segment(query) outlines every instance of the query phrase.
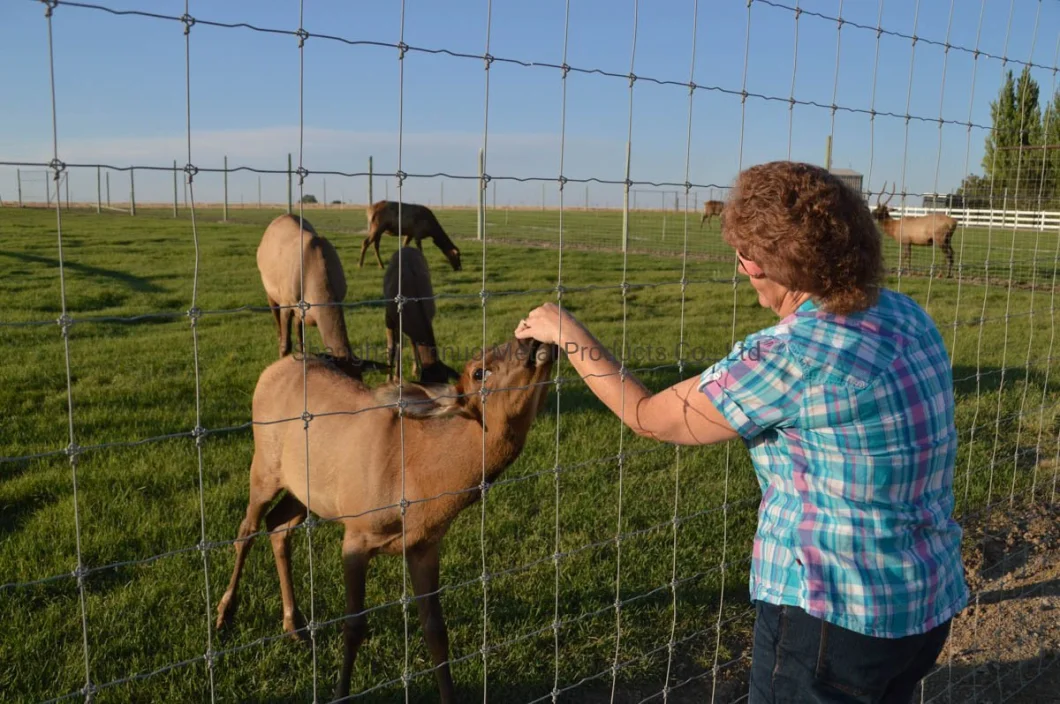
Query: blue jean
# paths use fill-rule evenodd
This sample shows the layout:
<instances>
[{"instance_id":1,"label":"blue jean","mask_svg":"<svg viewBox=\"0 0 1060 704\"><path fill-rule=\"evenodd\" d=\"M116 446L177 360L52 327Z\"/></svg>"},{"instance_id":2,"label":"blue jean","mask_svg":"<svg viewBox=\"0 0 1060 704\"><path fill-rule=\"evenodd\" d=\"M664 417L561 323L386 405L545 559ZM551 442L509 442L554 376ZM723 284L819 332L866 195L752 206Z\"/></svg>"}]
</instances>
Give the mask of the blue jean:
<instances>
[{"instance_id":1,"label":"blue jean","mask_svg":"<svg viewBox=\"0 0 1060 704\"><path fill-rule=\"evenodd\" d=\"M878 638L857 633L814 617L794 606L777 606L757 600L750 682L749 704L910 704L919 681L932 670L949 634L950 621L926 633L897 639Z\"/></svg>"}]
</instances>

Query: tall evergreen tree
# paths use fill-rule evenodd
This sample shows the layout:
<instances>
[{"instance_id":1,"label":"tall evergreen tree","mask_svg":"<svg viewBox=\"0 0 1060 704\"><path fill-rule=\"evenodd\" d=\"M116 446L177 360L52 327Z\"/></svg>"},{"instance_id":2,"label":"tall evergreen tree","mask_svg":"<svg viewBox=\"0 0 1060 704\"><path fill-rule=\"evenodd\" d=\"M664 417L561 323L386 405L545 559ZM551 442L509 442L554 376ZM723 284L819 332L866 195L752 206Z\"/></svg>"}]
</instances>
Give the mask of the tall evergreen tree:
<instances>
[{"instance_id":1,"label":"tall evergreen tree","mask_svg":"<svg viewBox=\"0 0 1060 704\"><path fill-rule=\"evenodd\" d=\"M992 129L986 136L984 154L982 164L985 179L992 182L996 192L1005 188L1005 175L1008 170L1008 159L1013 153L1005 148L1015 146L1018 138L1018 121L1016 105L1015 86L1012 71L1008 70L998 94L997 100L991 102L990 107Z\"/></svg>"},{"instance_id":2,"label":"tall evergreen tree","mask_svg":"<svg viewBox=\"0 0 1060 704\"><path fill-rule=\"evenodd\" d=\"M1016 85L1018 143L1019 147L1040 147L1042 143L1042 130L1041 111L1039 105L1040 90L1038 84L1031 76L1029 67L1025 65ZM1013 150L1016 157L1012 165L1010 193L1018 199L1018 208L1034 207L1038 200L1043 153L1041 149Z\"/></svg>"},{"instance_id":3,"label":"tall evergreen tree","mask_svg":"<svg viewBox=\"0 0 1060 704\"><path fill-rule=\"evenodd\" d=\"M1040 146L1042 141L1042 123L1039 105L1039 86L1030 73L1029 67L1024 67L1018 79L1014 79L1012 71L1008 71L995 101L991 102L992 131L987 135L983 161L984 176L993 185L993 207L1002 207L1006 193L1009 199L1008 207L1020 207L1037 201L1040 179L1042 150L1024 148Z\"/></svg>"},{"instance_id":4,"label":"tall evergreen tree","mask_svg":"<svg viewBox=\"0 0 1060 704\"><path fill-rule=\"evenodd\" d=\"M1044 152L1045 165L1043 191L1043 207L1054 209L1060 206L1060 90L1058 90L1045 110L1043 116L1043 131L1042 144L1046 148Z\"/></svg>"}]
</instances>

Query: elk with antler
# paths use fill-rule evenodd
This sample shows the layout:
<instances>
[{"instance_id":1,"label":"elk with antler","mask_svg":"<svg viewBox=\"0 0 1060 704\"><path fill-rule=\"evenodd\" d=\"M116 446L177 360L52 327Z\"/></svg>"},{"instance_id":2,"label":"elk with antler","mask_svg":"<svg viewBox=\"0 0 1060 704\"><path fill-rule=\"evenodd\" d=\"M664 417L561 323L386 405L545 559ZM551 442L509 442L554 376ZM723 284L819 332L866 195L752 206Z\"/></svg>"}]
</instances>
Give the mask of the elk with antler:
<instances>
[{"instance_id":1,"label":"elk with antler","mask_svg":"<svg viewBox=\"0 0 1060 704\"><path fill-rule=\"evenodd\" d=\"M894 188L886 201L880 202L881 197L886 191L886 183L877 198L876 206L872 213L874 218L879 224L883 231L893 239L903 248L906 262L910 261L912 245L925 246L938 246L947 257L947 268L946 277L951 277L954 254L950 242L958 223L956 219L940 213L931 213L925 216L904 216L899 220L892 219L888 205L895 194Z\"/></svg>"}]
</instances>

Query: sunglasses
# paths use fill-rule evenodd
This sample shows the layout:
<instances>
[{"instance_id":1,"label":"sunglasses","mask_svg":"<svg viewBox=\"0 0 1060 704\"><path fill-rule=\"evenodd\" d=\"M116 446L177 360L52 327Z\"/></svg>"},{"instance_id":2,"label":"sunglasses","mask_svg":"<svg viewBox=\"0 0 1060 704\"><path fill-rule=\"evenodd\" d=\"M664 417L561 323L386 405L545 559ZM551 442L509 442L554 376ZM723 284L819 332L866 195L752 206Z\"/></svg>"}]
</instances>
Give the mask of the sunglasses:
<instances>
[{"instance_id":1,"label":"sunglasses","mask_svg":"<svg viewBox=\"0 0 1060 704\"><path fill-rule=\"evenodd\" d=\"M740 252L736 252L739 261L740 267L751 279L764 279L766 276L762 269Z\"/></svg>"}]
</instances>

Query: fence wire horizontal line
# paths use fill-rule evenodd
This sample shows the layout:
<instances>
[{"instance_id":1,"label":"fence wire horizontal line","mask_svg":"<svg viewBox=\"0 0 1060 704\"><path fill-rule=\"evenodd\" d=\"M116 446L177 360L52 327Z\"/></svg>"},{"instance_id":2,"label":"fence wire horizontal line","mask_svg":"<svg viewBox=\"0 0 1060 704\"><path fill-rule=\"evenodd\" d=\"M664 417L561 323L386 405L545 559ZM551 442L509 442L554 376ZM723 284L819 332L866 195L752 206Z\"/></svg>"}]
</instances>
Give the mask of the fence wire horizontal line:
<instances>
[{"instance_id":1,"label":"fence wire horizontal line","mask_svg":"<svg viewBox=\"0 0 1060 704\"><path fill-rule=\"evenodd\" d=\"M697 580L724 567L723 565L682 579L675 584L668 583L628 598L616 603L612 603L598 610L582 613L576 616L558 621L554 621L543 627L473 651L459 657L447 660L437 666L418 671L409 677L413 679L430 674L445 664L453 666L486 653L494 652L552 631L568 627L584 620L605 614L610 611L649 597L662 591L675 588L689 582ZM372 690L362 691L337 701L357 698L377 689L401 682L401 677L382 683ZM725 626L736 619L731 619L724 622ZM698 631L693 636L702 634L707 631ZM685 641L674 641L675 646ZM659 648L648 654L658 653ZM746 558L743 562L749 562L751 558Z\"/></svg>"},{"instance_id":2,"label":"fence wire horizontal line","mask_svg":"<svg viewBox=\"0 0 1060 704\"><path fill-rule=\"evenodd\" d=\"M263 421L253 421L216 428L201 427L183 431L133 440L122 440L72 447L30 454L0 457L0 465L75 454L77 455L184 438L194 438L240 432L256 425L269 425L305 421L300 415ZM1010 423L1023 417L1027 411L1034 413L1057 407L1060 401L1043 402L1018 412L976 425L964 431L971 434L980 428ZM598 377L621 375L621 370L612 374L593 374L583 377L561 377L525 386L498 388L489 392L525 390L534 386L560 386ZM340 410L311 413L312 418L322 418L336 416L356 416L372 410L400 409L400 404L396 402L352 410ZM1020 374L1026 370L1020 367L1006 367L954 378L954 385L1004 374ZM680 359L675 362L647 367L631 367L624 371L638 373L678 369L684 367ZM437 399L475 398L479 393L470 391L465 393L437 393ZM624 452L621 457L626 457L669 450L669 443L646 451ZM489 488L529 479L531 475L500 479L492 483ZM480 486L428 498L409 501L412 505L443 496L478 491ZM1060 357L1033 358L1030 369L1054 362ZM1028 383L1021 376L1011 382L1014 387ZM538 472L535 476L554 473L558 470L554 468ZM430 401L405 401L407 405L426 404ZM619 456L613 455L598 459L602 461L616 460Z\"/></svg>"},{"instance_id":3,"label":"fence wire horizontal line","mask_svg":"<svg viewBox=\"0 0 1060 704\"><path fill-rule=\"evenodd\" d=\"M0 456L0 465L44 459L61 455L80 454L110 449L121 449L174 439L204 437L247 430L256 425L272 425L305 420L300 415L277 419L260 421L249 421L241 424L213 429L201 428L138 439L77 446L29 454L12 456ZM312 417L351 416L382 409L399 409L399 404L395 402L355 410L312 413ZM976 374L954 379L954 384L1006 374L1020 375L1025 369L1020 367L1008 367L1003 370L982 371ZM490 391L494 393L503 391L524 390L533 386L559 385L583 381L588 377L561 377L521 387L507 387ZM628 367L627 372L639 373L679 369L683 367L680 361L648 367ZM996 423L1003 425L1019 419L1025 413L1019 412L975 425L969 432L985 427L991 427ZM1025 408L1032 413L1058 407L1060 401L1044 402ZM665 444L658 448L641 451L624 452L621 456L626 457L658 452L672 448L670 444ZM532 476L521 476L501 479L488 486L492 487L528 480ZM469 392L462 394L438 394L436 398L453 399L477 397L479 392ZM1060 357L1034 358L1032 367L1057 361ZM481 488L477 486L449 493L456 494L477 491ZM1028 382L1023 377L1012 380L1012 386L1020 386ZM535 476L556 473L556 467L538 472ZM405 401L409 405L426 404L430 401ZM617 459L617 454L596 460L609 461ZM594 378L619 375L621 371L614 374L590 375ZM432 499L422 499L409 502L416 503Z\"/></svg>"},{"instance_id":4,"label":"fence wire horizontal line","mask_svg":"<svg viewBox=\"0 0 1060 704\"><path fill-rule=\"evenodd\" d=\"M485 650L496 651L555 629L564 628L587 619L647 598L666 589L674 589L702 578L714 572L750 561L748 557L738 562L719 565L671 583L667 583L592 612L588 612L557 622L551 622L545 627L488 646ZM290 633L286 632L260 637L250 642L220 650L216 650L158 668L131 675L105 683L91 685L94 692L145 679L177 669L202 662L209 662L278 640L289 637ZM355 616L367 616L387 608L401 605L401 599L367 608L355 614L344 614L338 617L296 629L296 633L327 628ZM469 586L479 582L478 578L456 585L449 585L434 592L409 597L409 602L427 598L458 587ZM402 682L400 677L352 695L348 698L356 698L381 688ZM461 657L447 660L447 664L454 665L480 655L483 649L477 649ZM50 700L46 704L85 695L87 691L83 688ZM433 667L411 674L412 679L432 673L438 667ZM714 628L695 633L692 637L706 632ZM687 640L675 641L675 646ZM656 654L658 648L647 655Z\"/></svg>"},{"instance_id":5,"label":"fence wire horizontal line","mask_svg":"<svg viewBox=\"0 0 1060 704\"><path fill-rule=\"evenodd\" d=\"M286 532L294 532L308 529L307 524L328 524L361 517L375 513L400 508L400 502L371 508L359 513L328 518L309 517L306 521L296 527L257 531L244 537L213 541L183 547L141 558L110 563L90 568L61 573L33 580L0 584L0 592L37 586L64 579L83 579L104 571L143 566L162 559L198 551L206 552L227 548L237 543ZM560 560L615 543L617 539L613 536L603 540L580 546L572 550L551 554L530 562L485 575L487 580L527 571L545 562ZM752 498L704 509L678 517L677 524L686 523L723 509L753 504ZM664 522L620 534L619 541L634 538L675 524L672 518ZM426 503L448 496L481 491L480 485L463 490L447 492L419 499L406 500L407 505ZM455 590L483 582L483 575L464 582L444 586L435 593ZM578 463L563 470L568 472L591 465L617 460L616 455ZM644 455L660 451L654 448L650 450L627 452L623 456ZM552 468L539 474L554 474L558 468ZM400 604L399 600L382 606Z\"/></svg>"},{"instance_id":6,"label":"fence wire horizontal line","mask_svg":"<svg viewBox=\"0 0 1060 704\"><path fill-rule=\"evenodd\" d=\"M412 52L441 55L483 61L487 71L493 62L512 64L527 67L539 67L584 74L594 74L633 82L642 81L662 86L672 86L684 88L691 91L700 90L716 92L740 97L744 100L749 97L771 102L780 102L791 105L800 105L827 110L869 115L873 117L882 116L942 125L949 124L993 132L995 127L964 121L837 105L797 99L792 96L775 96L712 85L703 85L684 81L668 80L634 74L630 72L623 73L542 62L536 62L484 54L476 54L413 46L403 43L397 44L377 41L344 39L330 35L313 34L305 30L285 30L261 28L244 23L227 23L131 10L119 11L93 4L55 0L56 4L98 10L118 15L137 15L183 23L188 27L197 24L227 28L244 28L260 32L289 35L301 39L314 37L321 39L334 40L352 46L362 45L396 49L403 55L408 52ZM596 180L600 183L610 183L625 185L625 181ZM480 175L461 177L449 177L480 181ZM581 180L567 179L574 182L587 182ZM1041 67L1052 70L1056 67Z\"/></svg>"},{"instance_id":7,"label":"fence wire horizontal line","mask_svg":"<svg viewBox=\"0 0 1060 704\"><path fill-rule=\"evenodd\" d=\"M797 15L806 15L858 29L870 31L878 35L885 35L941 47L947 51L954 50L973 55L977 60L980 56L994 60L1034 68L1057 72L1058 67L1043 65L1004 56L998 56L982 50L953 44L947 41L942 41L931 39L918 35L910 35L898 31L885 29L881 26L865 25L842 18L832 16L798 7L789 6L774 0L753 0L765 5L790 11Z\"/></svg>"},{"instance_id":8,"label":"fence wire horizontal line","mask_svg":"<svg viewBox=\"0 0 1060 704\"><path fill-rule=\"evenodd\" d=\"M268 306L248 304L237 308L214 309L200 309L180 311L163 311L126 316L101 316L69 317L64 320L59 319L20 321L0 321L0 327L35 327L57 325L69 327L78 324L92 323L96 324L109 323L123 324L155 319L215 316L249 312L262 313L286 309L299 310L299 304ZM580 286L563 286L561 290L563 294L601 291L644 290L675 286L711 284L730 284L734 277L713 277L657 282L648 282L607 285L595 284ZM428 297L405 297L404 301L480 300L484 298L522 296L557 293L557 286L526 289L493 291L487 290L467 294L451 293L441 293ZM307 303L308 307L336 307L344 309L355 309L363 307L382 307L395 300L390 297L364 300L322 303Z\"/></svg>"},{"instance_id":9,"label":"fence wire horizontal line","mask_svg":"<svg viewBox=\"0 0 1060 704\"><path fill-rule=\"evenodd\" d=\"M299 171L245 166L211 167L193 165L177 166L131 165L122 166L100 163L64 163L60 165L65 169L92 169L101 168L119 172L134 171L213 173L222 174L242 171L266 175L292 175L304 178L310 176L336 176L352 178L363 177L395 177L403 180L414 179L428 180L441 178L445 179L479 181L506 181L526 183L539 182L548 183L552 182L582 184L625 185L627 181L592 177L549 176L475 175L453 174L446 172L420 173L409 173L401 171L389 173L379 171L367 172L346 172L334 170L314 170L303 168ZM630 180L629 185L694 189L728 189L728 184L659 181L638 181ZM0 166L18 167L55 168L52 162L0 161ZM689 215L693 219L699 212Z\"/></svg>"},{"instance_id":10,"label":"fence wire horizontal line","mask_svg":"<svg viewBox=\"0 0 1060 704\"><path fill-rule=\"evenodd\" d=\"M574 683L563 688L551 691L545 695L527 703L529 704L537 704L569 691L576 689L592 681L621 670L643 660L649 659L661 651L671 647L675 648L701 636L714 632L717 628L717 624L708 628L699 630L681 638L665 645L648 652L640 654L597 673L593 675L586 676Z\"/></svg>"},{"instance_id":11,"label":"fence wire horizontal line","mask_svg":"<svg viewBox=\"0 0 1060 704\"><path fill-rule=\"evenodd\" d=\"M641 700L637 704L643 704L668 693L716 673L732 667L745 660L750 660L750 654L744 654L718 665L714 668L708 669L701 673L689 677L679 681ZM749 696L745 693L738 699L733 701L731 704L736 704Z\"/></svg>"}]
</instances>

